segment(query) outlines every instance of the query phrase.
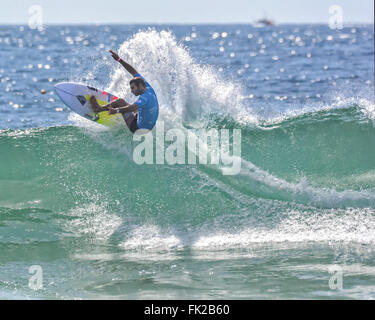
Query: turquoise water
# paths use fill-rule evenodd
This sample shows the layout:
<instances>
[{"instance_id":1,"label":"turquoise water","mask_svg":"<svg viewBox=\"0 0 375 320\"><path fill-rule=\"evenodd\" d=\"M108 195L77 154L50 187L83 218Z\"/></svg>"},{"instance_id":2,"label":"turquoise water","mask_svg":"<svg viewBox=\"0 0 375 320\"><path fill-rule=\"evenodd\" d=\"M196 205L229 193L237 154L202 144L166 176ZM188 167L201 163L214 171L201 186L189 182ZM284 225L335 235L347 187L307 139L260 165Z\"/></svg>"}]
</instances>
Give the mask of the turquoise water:
<instances>
[{"instance_id":1,"label":"turquoise water","mask_svg":"<svg viewBox=\"0 0 375 320\"><path fill-rule=\"evenodd\" d=\"M373 98L373 26L351 26L335 32L324 26L281 26L269 28L243 26L158 26L151 30L126 26L74 26L50 27L41 33L24 27L0 27L0 47L8 60L0 62L0 112L0 293L0 299L370 299L375 298L375 147L375 112ZM168 129L241 129L241 170L238 175L226 176L217 165L138 165L132 160L136 143L125 129L109 129L71 114L53 92L53 84L66 80L84 82L134 100L128 87L128 77L105 53L107 47L116 50L143 73L158 93L161 118ZM42 268L42 287L35 291L30 283L29 267L36 265ZM332 277L341 275L342 286L332 288ZM40 95L41 89L47 89L47 95Z\"/></svg>"}]
</instances>

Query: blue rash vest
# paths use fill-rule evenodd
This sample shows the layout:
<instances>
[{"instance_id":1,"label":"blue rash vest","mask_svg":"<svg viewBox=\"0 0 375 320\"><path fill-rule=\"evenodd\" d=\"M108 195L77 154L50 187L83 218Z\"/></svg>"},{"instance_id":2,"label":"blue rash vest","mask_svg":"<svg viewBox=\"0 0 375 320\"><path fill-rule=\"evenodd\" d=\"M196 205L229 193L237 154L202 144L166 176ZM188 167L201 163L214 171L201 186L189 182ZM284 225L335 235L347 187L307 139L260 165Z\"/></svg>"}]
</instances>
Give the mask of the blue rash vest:
<instances>
[{"instance_id":1,"label":"blue rash vest","mask_svg":"<svg viewBox=\"0 0 375 320\"><path fill-rule=\"evenodd\" d=\"M137 124L138 128L143 129L147 129L151 130L155 125L158 118L159 112L159 107L157 98L156 94L154 90L141 74L137 74L133 77L138 77L144 80L146 85L146 89L144 93L140 95L138 99L135 103L138 107L138 115Z\"/></svg>"}]
</instances>

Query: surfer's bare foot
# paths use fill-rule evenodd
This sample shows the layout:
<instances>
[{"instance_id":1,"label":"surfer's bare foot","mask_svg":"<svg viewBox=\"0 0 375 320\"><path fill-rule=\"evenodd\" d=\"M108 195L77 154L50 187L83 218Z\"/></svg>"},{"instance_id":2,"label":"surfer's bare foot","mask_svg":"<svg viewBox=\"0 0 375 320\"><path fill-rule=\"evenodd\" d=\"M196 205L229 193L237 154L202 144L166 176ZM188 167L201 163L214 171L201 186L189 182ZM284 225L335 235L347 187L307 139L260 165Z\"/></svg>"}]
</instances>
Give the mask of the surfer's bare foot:
<instances>
[{"instance_id":1,"label":"surfer's bare foot","mask_svg":"<svg viewBox=\"0 0 375 320\"><path fill-rule=\"evenodd\" d=\"M92 107L93 112L97 113L101 111L102 111L101 108L97 102L97 101L94 95L92 95L89 100Z\"/></svg>"}]
</instances>

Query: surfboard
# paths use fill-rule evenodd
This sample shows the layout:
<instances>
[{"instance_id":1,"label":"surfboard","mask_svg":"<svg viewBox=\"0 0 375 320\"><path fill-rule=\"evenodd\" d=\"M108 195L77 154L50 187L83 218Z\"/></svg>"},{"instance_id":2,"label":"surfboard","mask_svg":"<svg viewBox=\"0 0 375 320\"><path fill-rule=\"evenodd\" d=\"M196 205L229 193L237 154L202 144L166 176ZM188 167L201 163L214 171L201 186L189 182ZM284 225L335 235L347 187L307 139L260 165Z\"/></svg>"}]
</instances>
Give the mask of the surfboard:
<instances>
[{"instance_id":1,"label":"surfboard","mask_svg":"<svg viewBox=\"0 0 375 320\"><path fill-rule=\"evenodd\" d=\"M134 115L132 113L124 114L126 115L118 114L111 115L106 111L97 113L93 112L89 100L91 95L95 96L99 105L103 106L118 99L116 96L108 92L89 86L77 83L69 82L63 82L55 85L55 91L64 104L74 112L87 119L103 125L113 127L126 125L126 121L123 119Z\"/></svg>"}]
</instances>

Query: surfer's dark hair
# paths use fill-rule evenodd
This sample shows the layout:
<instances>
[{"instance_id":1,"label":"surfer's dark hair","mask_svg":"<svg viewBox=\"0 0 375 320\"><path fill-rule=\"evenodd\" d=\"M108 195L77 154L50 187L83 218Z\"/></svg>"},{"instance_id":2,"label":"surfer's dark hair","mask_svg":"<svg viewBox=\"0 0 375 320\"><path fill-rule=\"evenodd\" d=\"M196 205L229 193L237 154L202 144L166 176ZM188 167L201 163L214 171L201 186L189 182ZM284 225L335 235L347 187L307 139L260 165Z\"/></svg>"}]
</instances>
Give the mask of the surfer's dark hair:
<instances>
[{"instance_id":1,"label":"surfer's dark hair","mask_svg":"<svg viewBox=\"0 0 375 320\"><path fill-rule=\"evenodd\" d=\"M141 83L145 88L146 86L145 81L141 78L140 77L136 77L134 78L130 81L130 85L134 83L138 88Z\"/></svg>"}]
</instances>

